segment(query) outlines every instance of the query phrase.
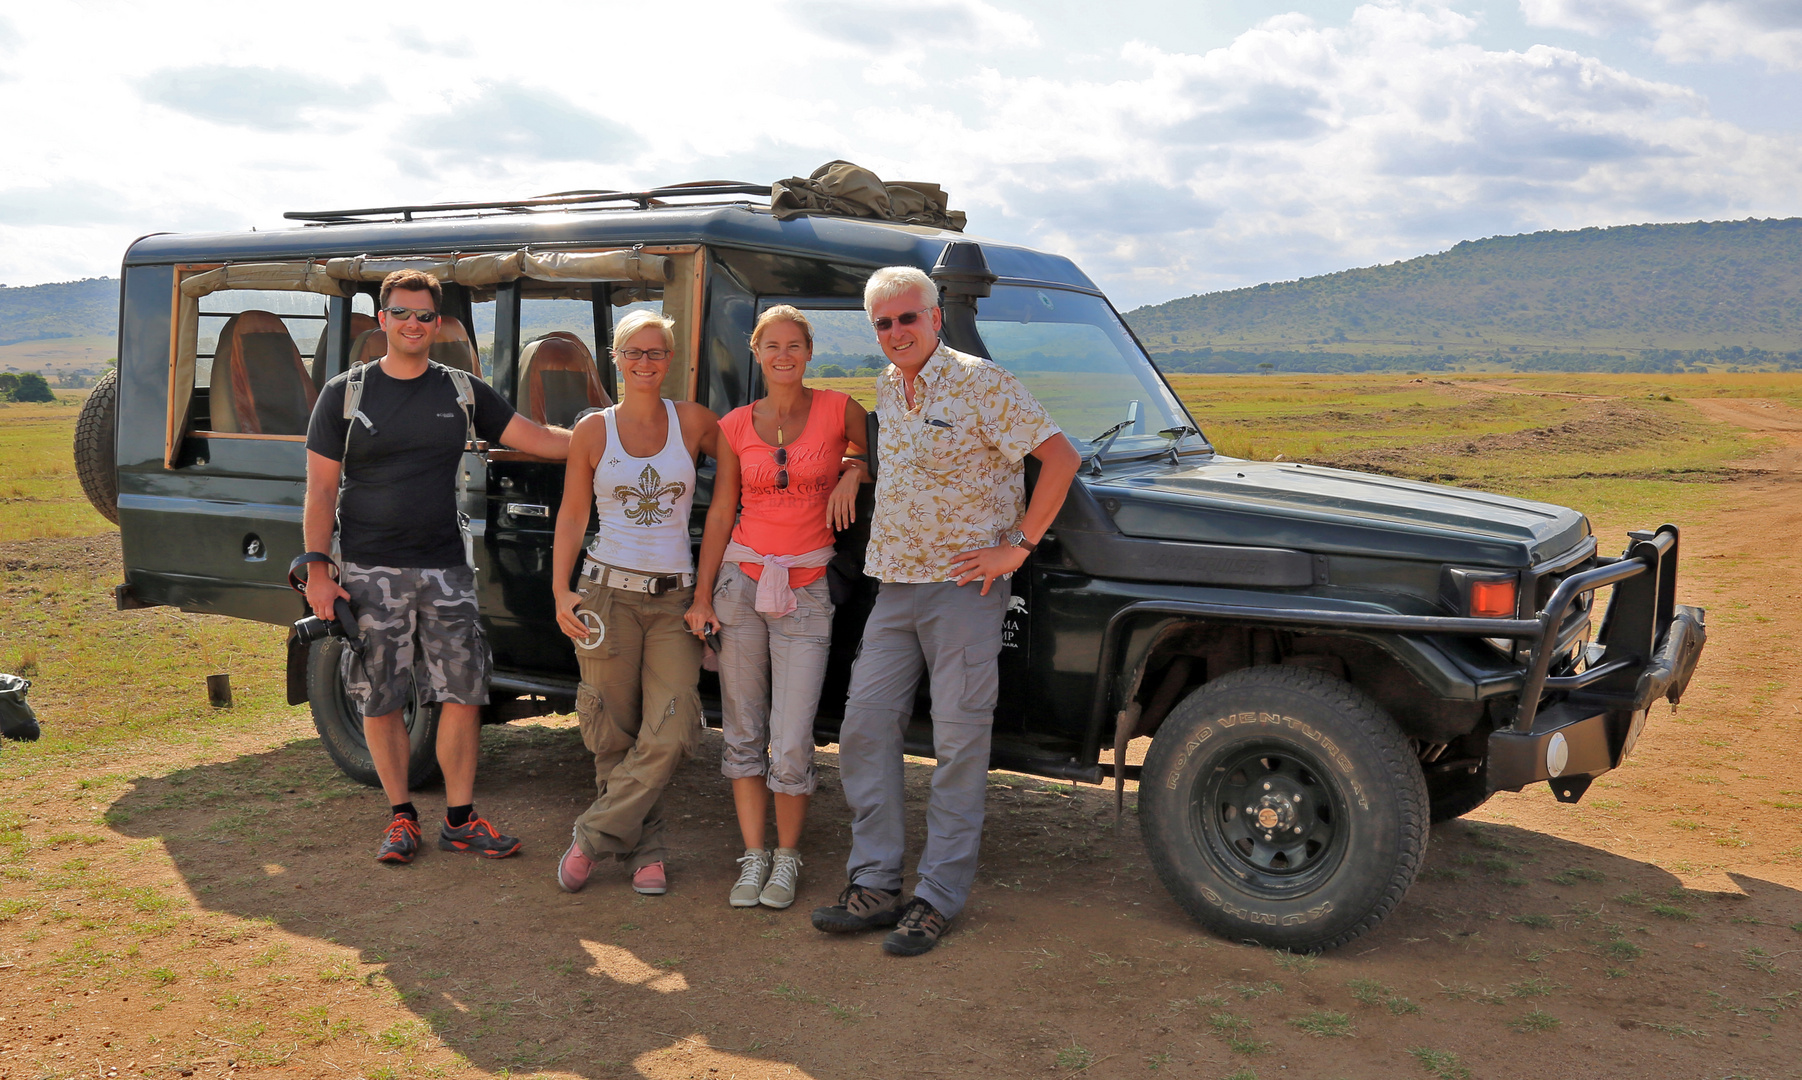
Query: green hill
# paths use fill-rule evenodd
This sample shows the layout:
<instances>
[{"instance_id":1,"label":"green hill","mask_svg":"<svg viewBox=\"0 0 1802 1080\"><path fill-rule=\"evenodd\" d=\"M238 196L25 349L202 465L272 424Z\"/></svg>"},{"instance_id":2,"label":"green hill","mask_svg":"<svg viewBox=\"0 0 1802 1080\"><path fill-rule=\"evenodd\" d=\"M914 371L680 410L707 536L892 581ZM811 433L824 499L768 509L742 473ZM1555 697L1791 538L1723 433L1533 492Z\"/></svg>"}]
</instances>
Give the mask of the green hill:
<instances>
[{"instance_id":1,"label":"green hill","mask_svg":"<svg viewBox=\"0 0 1802 1080\"><path fill-rule=\"evenodd\" d=\"M1630 226L1547 232L1463 242L1445 252L1380 266L1175 300L1127 312L1126 319L1164 366L1176 370L1257 370L1262 363L1281 370L1352 370L1393 367L1501 366L1531 370L1671 370L1682 365L1799 366L1802 355L1802 218L1778 220Z\"/></svg>"},{"instance_id":2,"label":"green hill","mask_svg":"<svg viewBox=\"0 0 1802 1080\"><path fill-rule=\"evenodd\" d=\"M0 287L0 346L29 341L116 335L118 320L119 280L110 278L93 278L72 282L16 287Z\"/></svg>"}]
</instances>

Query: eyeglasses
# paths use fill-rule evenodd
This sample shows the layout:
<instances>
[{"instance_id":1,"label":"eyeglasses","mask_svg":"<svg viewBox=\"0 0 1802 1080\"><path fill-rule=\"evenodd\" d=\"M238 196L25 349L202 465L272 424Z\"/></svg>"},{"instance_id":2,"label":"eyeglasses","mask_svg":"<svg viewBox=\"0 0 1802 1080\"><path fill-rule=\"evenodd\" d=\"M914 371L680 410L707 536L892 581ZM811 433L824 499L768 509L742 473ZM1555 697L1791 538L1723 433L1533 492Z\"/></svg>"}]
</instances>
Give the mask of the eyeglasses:
<instances>
[{"instance_id":1,"label":"eyeglasses","mask_svg":"<svg viewBox=\"0 0 1802 1080\"><path fill-rule=\"evenodd\" d=\"M882 333L889 331L895 323L904 326L911 326L922 318L931 308L924 308L903 313L893 318L884 317L873 319L872 324L877 332Z\"/></svg>"},{"instance_id":2,"label":"eyeglasses","mask_svg":"<svg viewBox=\"0 0 1802 1080\"><path fill-rule=\"evenodd\" d=\"M786 446L779 446L774 450L773 459L778 468L776 483L777 490L786 490L789 483L789 476L786 466L788 462L788 454Z\"/></svg>"},{"instance_id":3,"label":"eyeglasses","mask_svg":"<svg viewBox=\"0 0 1802 1080\"><path fill-rule=\"evenodd\" d=\"M394 306L383 309L391 321L403 322L413 318L423 325L428 325L436 321L439 317L439 313L435 311L426 309L416 309Z\"/></svg>"},{"instance_id":4,"label":"eyeglasses","mask_svg":"<svg viewBox=\"0 0 1802 1080\"><path fill-rule=\"evenodd\" d=\"M613 351L615 356L629 362L635 362L641 359L648 359L654 362L659 362L669 359L672 354L671 350L665 349L648 349L626 348Z\"/></svg>"}]
</instances>

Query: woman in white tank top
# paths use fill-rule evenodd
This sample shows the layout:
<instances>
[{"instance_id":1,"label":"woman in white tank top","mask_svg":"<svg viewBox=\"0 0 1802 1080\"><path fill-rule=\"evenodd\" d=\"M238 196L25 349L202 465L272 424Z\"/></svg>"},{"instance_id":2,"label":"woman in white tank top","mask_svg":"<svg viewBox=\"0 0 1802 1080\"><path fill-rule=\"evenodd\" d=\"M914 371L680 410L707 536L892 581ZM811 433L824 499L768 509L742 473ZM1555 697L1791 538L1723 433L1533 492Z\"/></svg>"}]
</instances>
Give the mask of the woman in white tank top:
<instances>
[{"instance_id":1,"label":"woman in white tank top","mask_svg":"<svg viewBox=\"0 0 1802 1080\"><path fill-rule=\"evenodd\" d=\"M695 750L702 725L697 687L702 645L687 629L683 618L693 599L693 564L688 531L698 453L717 456L720 433L716 415L696 403L665 400L660 392L674 353L673 321L647 310L628 314L615 328L612 353L622 392L619 404L583 418L574 428L555 536L552 582L558 627L575 641L581 677L576 705L584 742L596 758L597 800L576 820L571 843L558 867L558 880L568 892L583 888L595 863L609 857L628 862L635 890L648 895L666 892L663 792L677 764ZM591 506L599 521L595 539L577 567Z\"/></svg>"}]
</instances>

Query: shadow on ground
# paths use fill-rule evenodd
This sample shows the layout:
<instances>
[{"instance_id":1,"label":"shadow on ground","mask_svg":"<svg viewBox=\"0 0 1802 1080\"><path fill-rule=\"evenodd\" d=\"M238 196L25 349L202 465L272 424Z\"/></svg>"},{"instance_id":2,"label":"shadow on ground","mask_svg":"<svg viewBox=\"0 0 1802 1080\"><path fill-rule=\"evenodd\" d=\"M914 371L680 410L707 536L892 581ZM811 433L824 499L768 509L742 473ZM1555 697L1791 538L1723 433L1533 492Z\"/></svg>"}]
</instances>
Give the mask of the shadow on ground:
<instances>
[{"instance_id":1,"label":"shadow on ground","mask_svg":"<svg viewBox=\"0 0 1802 1080\"><path fill-rule=\"evenodd\" d=\"M1248 1064L1265 1074L1315 1075L1323 1052L1345 1076L1421 1074L1421 1050L1456 1054L1475 1070L1544 1076L1568 1067L1589 1075L1779 1073L1792 1059L1801 994L1791 961L1802 897L1786 887L1739 877L1743 894L1689 893L1659 868L1514 827L1456 823L1436 829L1425 874L1399 910L1376 932L1325 958L1291 957L1206 936L1182 915L1149 872L1131 812L1116 835L1110 793L994 773L982 875L970 909L942 948L919 960L885 956L874 938L829 938L810 929L806 914L840 887L848 823L832 754L824 752L801 899L786 913L725 906L740 848L713 732L667 796L673 828L670 896L636 897L619 867L604 867L581 895L562 894L552 877L573 817L590 798L591 762L573 728L515 725L486 732L479 810L526 842L521 856L492 863L430 849L413 866L393 868L371 861L386 809L380 794L342 782L311 741L136 782L109 810L118 832L161 842L201 907L359 950L362 963L319 974L324 980L390 979L399 996L386 1004L486 1071L552 1069L585 1077L1042 1074L1055 1068L1091 1076L1224 1075ZM910 837L919 838L928 766L910 766ZM266 945L217 943L223 962L252 963ZM428 817L439 812L441 791L417 798ZM1320 1016L1343 1016L1343 1028L1321 1035Z\"/></svg>"}]
</instances>

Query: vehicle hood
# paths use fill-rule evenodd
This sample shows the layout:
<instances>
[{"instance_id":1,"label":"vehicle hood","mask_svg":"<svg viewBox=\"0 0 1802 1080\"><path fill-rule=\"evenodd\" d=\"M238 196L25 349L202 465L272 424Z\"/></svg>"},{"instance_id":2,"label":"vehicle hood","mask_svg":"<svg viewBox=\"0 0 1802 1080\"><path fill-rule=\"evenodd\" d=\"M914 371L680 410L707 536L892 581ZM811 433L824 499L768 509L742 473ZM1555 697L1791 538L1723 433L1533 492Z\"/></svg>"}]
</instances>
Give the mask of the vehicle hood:
<instances>
[{"instance_id":1,"label":"vehicle hood","mask_svg":"<svg viewBox=\"0 0 1802 1080\"><path fill-rule=\"evenodd\" d=\"M1419 559L1503 567L1528 566L1569 550L1591 532L1583 514L1564 507L1490 493L1298 463L1253 462L1213 456L1194 463L1123 466L1119 474L1086 481L1119 530L1129 536L1167 540L1289 548L1319 553Z\"/></svg>"}]
</instances>

